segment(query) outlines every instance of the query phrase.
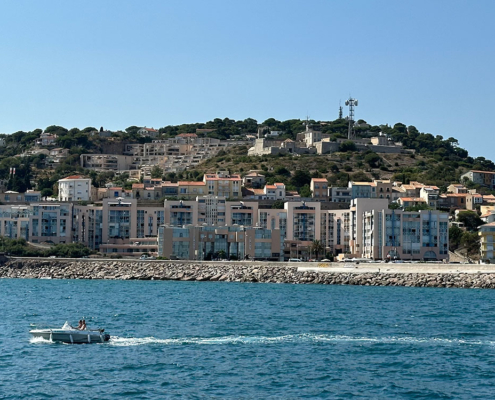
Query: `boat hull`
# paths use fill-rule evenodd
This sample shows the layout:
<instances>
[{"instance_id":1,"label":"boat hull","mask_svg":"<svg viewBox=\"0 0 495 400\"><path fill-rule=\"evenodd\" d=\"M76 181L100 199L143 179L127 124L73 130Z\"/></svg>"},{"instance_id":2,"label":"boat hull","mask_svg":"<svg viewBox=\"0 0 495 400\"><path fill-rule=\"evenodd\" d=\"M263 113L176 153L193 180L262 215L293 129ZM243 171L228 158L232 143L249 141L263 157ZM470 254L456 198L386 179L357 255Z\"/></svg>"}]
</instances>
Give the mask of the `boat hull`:
<instances>
[{"instance_id":1,"label":"boat hull","mask_svg":"<svg viewBox=\"0 0 495 400\"><path fill-rule=\"evenodd\" d=\"M42 338L42 339L54 342L60 342L74 344L101 343L110 340L110 335L99 331L87 331L71 330L49 329L45 329L41 330L33 330L29 333L35 338Z\"/></svg>"}]
</instances>

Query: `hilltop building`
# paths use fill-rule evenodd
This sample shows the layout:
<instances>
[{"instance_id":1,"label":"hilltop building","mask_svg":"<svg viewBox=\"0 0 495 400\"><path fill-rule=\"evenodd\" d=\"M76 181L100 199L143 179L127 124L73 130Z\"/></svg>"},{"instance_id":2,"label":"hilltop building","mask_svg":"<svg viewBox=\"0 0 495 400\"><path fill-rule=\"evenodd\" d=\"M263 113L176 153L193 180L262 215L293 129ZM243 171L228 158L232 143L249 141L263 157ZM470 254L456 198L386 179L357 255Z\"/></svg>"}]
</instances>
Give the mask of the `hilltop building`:
<instances>
[{"instance_id":1,"label":"hilltop building","mask_svg":"<svg viewBox=\"0 0 495 400\"><path fill-rule=\"evenodd\" d=\"M89 201L91 198L91 179L78 175L72 175L74 176L69 176L58 181L58 201Z\"/></svg>"},{"instance_id":2,"label":"hilltop building","mask_svg":"<svg viewBox=\"0 0 495 400\"><path fill-rule=\"evenodd\" d=\"M487 171L471 170L460 176L462 180L467 180L479 185L484 186L490 189L495 189L495 172Z\"/></svg>"}]
</instances>

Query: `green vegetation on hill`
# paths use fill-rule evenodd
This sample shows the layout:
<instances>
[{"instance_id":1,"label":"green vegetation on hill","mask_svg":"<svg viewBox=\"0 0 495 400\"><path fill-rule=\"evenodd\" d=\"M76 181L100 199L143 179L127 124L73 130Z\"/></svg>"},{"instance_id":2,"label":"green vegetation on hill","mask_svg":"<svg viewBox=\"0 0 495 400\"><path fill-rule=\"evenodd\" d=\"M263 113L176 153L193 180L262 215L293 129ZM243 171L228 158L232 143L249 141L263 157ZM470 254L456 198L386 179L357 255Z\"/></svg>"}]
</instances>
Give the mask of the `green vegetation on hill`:
<instances>
[{"instance_id":1,"label":"green vegetation on hill","mask_svg":"<svg viewBox=\"0 0 495 400\"><path fill-rule=\"evenodd\" d=\"M309 177L326 177L332 185L345 186L349 180L393 179L407 183L415 180L445 188L450 183L460 181L460 176L469 169L495 171L495 163L482 157L472 158L465 149L460 148L457 140L452 137L445 139L441 136L420 132L414 127L398 123L393 126L383 125L370 125L360 119L355 129L357 137L368 138L383 132L396 142L401 142L405 148L415 150L415 155L378 154L371 152L356 152L354 144L345 142L341 146L341 152L329 155L275 156L249 157L247 153L248 146L241 146L224 152L192 169L179 173L164 174L166 178L174 181L182 179L200 180L205 172L228 169L232 172L244 173L251 169L262 170L269 183L282 182L290 189L301 190L308 182L293 179L297 171L305 171ZM44 133L57 134L56 145L47 148L61 147L69 150L69 156L59 165L45 165L46 154L15 157L35 147L34 142L43 131L39 128L29 132L18 131L10 135L1 135L6 141L6 146L0 147L0 179L7 181L9 189L21 192L30 187L43 191L45 195L55 194L57 180L71 174L90 174L79 165L80 155L84 153L103 153L110 144L151 142L152 138L142 137L137 133L140 127L131 126L122 131L113 132L110 137L100 137L95 127L69 129L54 125L45 128ZM209 122L165 126L158 129L158 139L173 137L181 133L194 133L198 129L206 129L197 135L222 139L231 139L247 134L256 134L259 127L266 127L270 130L283 132L277 139L296 139L297 134L305 129L305 121L298 119L282 121L270 118L260 123L252 118L237 120L217 118ZM344 118L331 121L309 121L312 128L330 136L331 140L346 137L348 124ZM111 172L96 173L92 171L90 175L98 187L115 178ZM9 170L16 167L16 176L12 177ZM130 184L121 179L123 187ZM479 188L483 192L488 190Z\"/></svg>"}]
</instances>

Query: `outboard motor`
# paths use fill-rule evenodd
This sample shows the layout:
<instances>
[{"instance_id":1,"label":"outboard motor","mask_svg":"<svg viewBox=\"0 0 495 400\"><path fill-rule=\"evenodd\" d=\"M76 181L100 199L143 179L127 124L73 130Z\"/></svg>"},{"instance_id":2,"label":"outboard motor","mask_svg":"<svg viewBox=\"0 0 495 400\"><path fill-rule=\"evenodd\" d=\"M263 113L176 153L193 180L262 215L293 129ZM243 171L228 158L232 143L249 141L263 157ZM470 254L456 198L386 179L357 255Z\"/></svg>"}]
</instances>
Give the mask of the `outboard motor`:
<instances>
[{"instance_id":1,"label":"outboard motor","mask_svg":"<svg viewBox=\"0 0 495 400\"><path fill-rule=\"evenodd\" d=\"M110 339L110 335L108 334L104 334L104 341L109 341Z\"/></svg>"}]
</instances>

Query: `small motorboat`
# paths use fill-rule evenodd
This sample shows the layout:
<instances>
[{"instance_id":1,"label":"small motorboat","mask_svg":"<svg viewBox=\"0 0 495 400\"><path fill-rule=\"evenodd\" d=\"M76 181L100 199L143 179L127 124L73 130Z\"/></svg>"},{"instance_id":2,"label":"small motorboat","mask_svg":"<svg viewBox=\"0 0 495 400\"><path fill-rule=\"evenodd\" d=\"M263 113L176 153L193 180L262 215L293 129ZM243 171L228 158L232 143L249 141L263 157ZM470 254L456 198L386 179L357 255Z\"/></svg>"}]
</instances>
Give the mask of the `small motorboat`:
<instances>
[{"instance_id":1,"label":"small motorboat","mask_svg":"<svg viewBox=\"0 0 495 400\"><path fill-rule=\"evenodd\" d=\"M30 331L30 334L35 338L40 338L54 342L60 342L72 344L95 343L102 343L110 340L110 334L104 333L104 329L90 330L89 329L83 330L79 330L73 327L66 321L62 328L46 329L35 329Z\"/></svg>"}]
</instances>

